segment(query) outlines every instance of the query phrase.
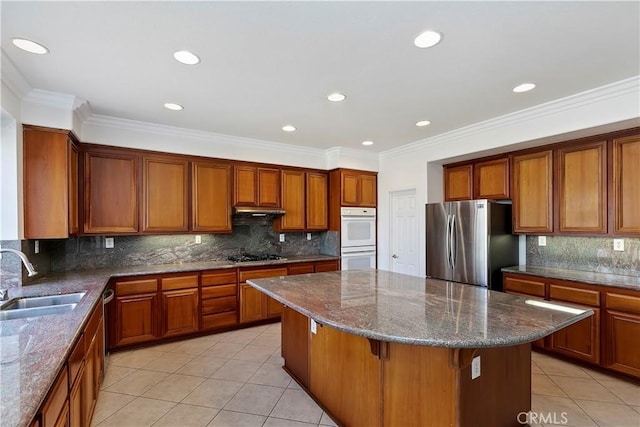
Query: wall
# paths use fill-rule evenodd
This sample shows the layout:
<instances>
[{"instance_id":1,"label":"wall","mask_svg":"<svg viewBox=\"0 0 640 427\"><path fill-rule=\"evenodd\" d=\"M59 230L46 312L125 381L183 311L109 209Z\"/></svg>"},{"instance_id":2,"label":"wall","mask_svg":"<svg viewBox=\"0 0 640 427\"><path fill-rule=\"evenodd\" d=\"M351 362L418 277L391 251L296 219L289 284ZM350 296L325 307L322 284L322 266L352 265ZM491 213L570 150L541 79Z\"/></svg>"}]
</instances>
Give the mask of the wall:
<instances>
[{"instance_id":1,"label":"wall","mask_svg":"<svg viewBox=\"0 0 640 427\"><path fill-rule=\"evenodd\" d=\"M625 249L623 252L613 251L613 240L609 237L593 237L547 236L546 240L547 246L538 246L537 236L528 236L526 240L527 260L528 265L542 266L560 268L635 276L640 276L640 238L624 238Z\"/></svg>"},{"instance_id":2,"label":"wall","mask_svg":"<svg viewBox=\"0 0 640 427\"><path fill-rule=\"evenodd\" d=\"M393 191L413 188L417 189L417 206L423 206L426 202L442 201L442 181L440 165L448 162L477 157L576 138L582 136L631 127L640 125L640 106L638 102L640 95L640 76L533 108L494 119L381 153L378 181L378 268L390 270L390 205L389 194ZM418 208L418 241L420 266L418 275L425 275L425 248L424 209Z\"/></svg>"}]
</instances>

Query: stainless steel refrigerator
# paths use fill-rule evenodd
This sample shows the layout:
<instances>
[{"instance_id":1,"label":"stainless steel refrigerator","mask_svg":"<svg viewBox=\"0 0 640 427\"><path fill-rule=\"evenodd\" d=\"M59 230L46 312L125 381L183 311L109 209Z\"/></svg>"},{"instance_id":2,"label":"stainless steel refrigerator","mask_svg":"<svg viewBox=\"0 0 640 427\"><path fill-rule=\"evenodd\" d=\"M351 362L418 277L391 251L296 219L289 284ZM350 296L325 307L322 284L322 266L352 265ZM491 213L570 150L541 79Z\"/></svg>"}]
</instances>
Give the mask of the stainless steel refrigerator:
<instances>
[{"instance_id":1,"label":"stainless steel refrigerator","mask_svg":"<svg viewBox=\"0 0 640 427\"><path fill-rule=\"evenodd\" d=\"M519 264L519 252L518 237L512 234L511 221L511 205L487 200L471 200L469 201L435 203L426 205L426 259L427 277L435 278L476 285L498 290L502 289L502 282L501 268Z\"/></svg>"}]
</instances>

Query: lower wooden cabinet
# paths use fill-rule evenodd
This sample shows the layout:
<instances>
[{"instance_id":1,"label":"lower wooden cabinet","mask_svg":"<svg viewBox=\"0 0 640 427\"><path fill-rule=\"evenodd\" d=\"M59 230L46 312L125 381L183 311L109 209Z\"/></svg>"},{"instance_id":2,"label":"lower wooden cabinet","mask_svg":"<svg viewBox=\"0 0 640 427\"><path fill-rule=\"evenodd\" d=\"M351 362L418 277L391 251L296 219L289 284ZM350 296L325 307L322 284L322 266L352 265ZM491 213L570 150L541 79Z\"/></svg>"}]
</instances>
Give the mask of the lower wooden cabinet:
<instances>
[{"instance_id":1,"label":"lower wooden cabinet","mask_svg":"<svg viewBox=\"0 0 640 427\"><path fill-rule=\"evenodd\" d=\"M68 399L68 376L66 363L57 378L40 410L40 421L42 427L63 426L68 425L69 404Z\"/></svg>"},{"instance_id":2,"label":"lower wooden cabinet","mask_svg":"<svg viewBox=\"0 0 640 427\"><path fill-rule=\"evenodd\" d=\"M238 298L237 269L232 269L216 270L202 273L201 278L201 330L211 330L236 325L238 322Z\"/></svg>"},{"instance_id":3,"label":"lower wooden cabinet","mask_svg":"<svg viewBox=\"0 0 640 427\"><path fill-rule=\"evenodd\" d=\"M161 283L162 295L161 293L162 307L161 317L162 325L162 337L177 336L197 332L199 323L198 307L199 303L198 274L187 276L170 277L161 279Z\"/></svg>"},{"instance_id":4,"label":"lower wooden cabinet","mask_svg":"<svg viewBox=\"0 0 640 427\"><path fill-rule=\"evenodd\" d=\"M640 298L637 294L633 295L629 292L615 291L617 292L607 292L605 298L606 312L605 317L606 333L607 339L605 345L605 366L610 369L640 378L640 342L638 338L640 334Z\"/></svg>"},{"instance_id":5,"label":"lower wooden cabinet","mask_svg":"<svg viewBox=\"0 0 640 427\"><path fill-rule=\"evenodd\" d=\"M160 311L160 303L158 293L158 282L156 278L149 279L117 280L114 286L115 295L114 299L115 307L115 324L111 346L116 347L156 340L160 336L157 318Z\"/></svg>"},{"instance_id":6,"label":"lower wooden cabinet","mask_svg":"<svg viewBox=\"0 0 640 427\"><path fill-rule=\"evenodd\" d=\"M546 285L544 281L528 276L522 276L507 274L505 274L503 278L503 288L504 292L515 295L535 298L544 300L546 293ZM544 348L546 339L542 338L532 342L532 347L537 348Z\"/></svg>"},{"instance_id":7,"label":"lower wooden cabinet","mask_svg":"<svg viewBox=\"0 0 640 427\"><path fill-rule=\"evenodd\" d=\"M264 278L282 276L286 276L288 272L287 266L281 267L268 267L246 268L240 268L239 272L240 290L240 323L248 323L274 317L279 317L282 310L281 304L270 297L247 284L246 281L252 279Z\"/></svg>"},{"instance_id":8,"label":"lower wooden cabinet","mask_svg":"<svg viewBox=\"0 0 640 427\"><path fill-rule=\"evenodd\" d=\"M309 345L310 323L309 318L285 306L282 311L282 342L281 353L285 361L284 366L300 383L305 388L309 389Z\"/></svg>"}]
</instances>

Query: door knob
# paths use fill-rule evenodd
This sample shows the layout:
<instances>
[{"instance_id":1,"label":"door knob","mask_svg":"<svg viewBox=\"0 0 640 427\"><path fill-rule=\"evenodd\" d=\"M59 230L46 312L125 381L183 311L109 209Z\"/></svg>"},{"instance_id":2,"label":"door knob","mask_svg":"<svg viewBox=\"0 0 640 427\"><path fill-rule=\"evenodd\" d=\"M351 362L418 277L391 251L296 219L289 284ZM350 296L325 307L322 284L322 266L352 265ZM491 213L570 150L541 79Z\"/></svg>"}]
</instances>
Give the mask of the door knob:
<instances>
[{"instance_id":1,"label":"door knob","mask_svg":"<svg viewBox=\"0 0 640 427\"><path fill-rule=\"evenodd\" d=\"M392 257L393 258L395 259L400 258L395 254L393 254Z\"/></svg>"}]
</instances>

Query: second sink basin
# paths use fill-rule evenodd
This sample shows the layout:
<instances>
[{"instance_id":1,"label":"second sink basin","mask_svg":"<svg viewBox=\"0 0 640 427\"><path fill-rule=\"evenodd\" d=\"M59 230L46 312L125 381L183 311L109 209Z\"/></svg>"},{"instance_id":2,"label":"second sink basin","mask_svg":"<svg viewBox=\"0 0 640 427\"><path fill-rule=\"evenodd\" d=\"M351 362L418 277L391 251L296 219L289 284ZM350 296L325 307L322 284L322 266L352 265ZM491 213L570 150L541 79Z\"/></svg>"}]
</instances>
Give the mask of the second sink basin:
<instances>
[{"instance_id":1,"label":"second sink basin","mask_svg":"<svg viewBox=\"0 0 640 427\"><path fill-rule=\"evenodd\" d=\"M48 315L66 313L71 311L77 306L76 302L71 304L62 304L19 309L5 310L0 310L0 320L9 320L44 316Z\"/></svg>"},{"instance_id":2,"label":"second sink basin","mask_svg":"<svg viewBox=\"0 0 640 427\"><path fill-rule=\"evenodd\" d=\"M82 299L86 292L78 292L74 293L36 297L24 297L15 299L3 305L0 309L0 311L6 311L20 309L24 309L44 307L66 305L72 304L74 305Z\"/></svg>"}]
</instances>

